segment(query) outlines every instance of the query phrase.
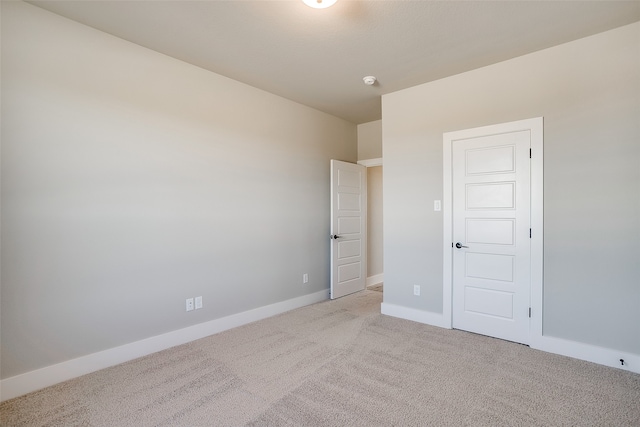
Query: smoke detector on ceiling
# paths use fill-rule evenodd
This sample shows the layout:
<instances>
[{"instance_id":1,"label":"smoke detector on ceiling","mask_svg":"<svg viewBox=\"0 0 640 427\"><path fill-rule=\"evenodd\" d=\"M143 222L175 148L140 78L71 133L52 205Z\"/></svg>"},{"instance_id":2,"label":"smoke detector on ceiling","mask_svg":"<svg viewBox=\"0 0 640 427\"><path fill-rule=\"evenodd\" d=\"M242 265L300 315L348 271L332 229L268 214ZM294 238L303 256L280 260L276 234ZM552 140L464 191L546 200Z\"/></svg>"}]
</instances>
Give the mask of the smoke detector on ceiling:
<instances>
[{"instance_id":1,"label":"smoke detector on ceiling","mask_svg":"<svg viewBox=\"0 0 640 427\"><path fill-rule=\"evenodd\" d=\"M367 76L363 78L364 84L370 86L376 83L376 77L372 76Z\"/></svg>"}]
</instances>

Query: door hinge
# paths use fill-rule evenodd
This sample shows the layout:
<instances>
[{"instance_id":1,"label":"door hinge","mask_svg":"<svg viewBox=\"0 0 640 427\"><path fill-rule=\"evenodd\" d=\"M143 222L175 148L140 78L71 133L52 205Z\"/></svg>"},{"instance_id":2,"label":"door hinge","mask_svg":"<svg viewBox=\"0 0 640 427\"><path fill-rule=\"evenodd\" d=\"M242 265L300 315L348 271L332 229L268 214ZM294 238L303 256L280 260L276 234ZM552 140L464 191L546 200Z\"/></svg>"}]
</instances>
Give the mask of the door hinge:
<instances>
[{"instance_id":1,"label":"door hinge","mask_svg":"<svg viewBox=\"0 0 640 427\"><path fill-rule=\"evenodd\" d=\"M532 238L532 230L530 227L530 234L529 232L530 236L528 237Z\"/></svg>"},{"instance_id":2,"label":"door hinge","mask_svg":"<svg viewBox=\"0 0 640 427\"><path fill-rule=\"evenodd\" d=\"M530 160L532 157L532 149L530 148L529 152L530 150Z\"/></svg>"},{"instance_id":3,"label":"door hinge","mask_svg":"<svg viewBox=\"0 0 640 427\"><path fill-rule=\"evenodd\" d=\"M528 314L529 318L531 318L531 307L529 307Z\"/></svg>"}]
</instances>

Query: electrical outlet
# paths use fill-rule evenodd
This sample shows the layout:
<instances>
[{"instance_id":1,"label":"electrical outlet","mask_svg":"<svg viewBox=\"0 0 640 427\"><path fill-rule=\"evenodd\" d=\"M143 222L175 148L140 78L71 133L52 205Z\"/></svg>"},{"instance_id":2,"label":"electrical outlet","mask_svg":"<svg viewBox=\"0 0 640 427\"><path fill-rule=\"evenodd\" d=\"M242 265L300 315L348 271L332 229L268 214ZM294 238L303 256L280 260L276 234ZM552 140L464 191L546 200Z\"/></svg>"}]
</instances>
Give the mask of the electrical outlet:
<instances>
[{"instance_id":1,"label":"electrical outlet","mask_svg":"<svg viewBox=\"0 0 640 427\"><path fill-rule=\"evenodd\" d=\"M189 298L187 299L186 300L186 311L190 311L194 310L194 300L193 298Z\"/></svg>"},{"instance_id":2,"label":"electrical outlet","mask_svg":"<svg viewBox=\"0 0 640 427\"><path fill-rule=\"evenodd\" d=\"M303 275L303 284L309 283L308 282L309 280L308 275L309 274L305 273Z\"/></svg>"},{"instance_id":3,"label":"electrical outlet","mask_svg":"<svg viewBox=\"0 0 640 427\"><path fill-rule=\"evenodd\" d=\"M199 296L195 298L195 309L201 309L203 306L203 301L202 296Z\"/></svg>"},{"instance_id":4,"label":"electrical outlet","mask_svg":"<svg viewBox=\"0 0 640 427\"><path fill-rule=\"evenodd\" d=\"M415 296L420 296L420 285L414 285L413 290L414 297Z\"/></svg>"}]
</instances>

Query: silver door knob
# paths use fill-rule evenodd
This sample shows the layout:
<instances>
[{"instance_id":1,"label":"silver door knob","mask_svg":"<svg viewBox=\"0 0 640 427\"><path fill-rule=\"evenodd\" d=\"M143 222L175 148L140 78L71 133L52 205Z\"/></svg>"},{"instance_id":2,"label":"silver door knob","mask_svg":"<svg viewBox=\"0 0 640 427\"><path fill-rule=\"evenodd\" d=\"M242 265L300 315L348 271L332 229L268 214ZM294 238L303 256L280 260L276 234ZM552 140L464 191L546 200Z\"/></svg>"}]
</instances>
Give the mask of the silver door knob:
<instances>
[{"instance_id":1,"label":"silver door knob","mask_svg":"<svg viewBox=\"0 0 640 427\"><path fill-rule=\"evenodd\" d=\"M463 245L459 242L458 242L455 244L456 248L460 249L461 248L468 248L468 246L465 246Z\"/></svg>"}]
</instances>

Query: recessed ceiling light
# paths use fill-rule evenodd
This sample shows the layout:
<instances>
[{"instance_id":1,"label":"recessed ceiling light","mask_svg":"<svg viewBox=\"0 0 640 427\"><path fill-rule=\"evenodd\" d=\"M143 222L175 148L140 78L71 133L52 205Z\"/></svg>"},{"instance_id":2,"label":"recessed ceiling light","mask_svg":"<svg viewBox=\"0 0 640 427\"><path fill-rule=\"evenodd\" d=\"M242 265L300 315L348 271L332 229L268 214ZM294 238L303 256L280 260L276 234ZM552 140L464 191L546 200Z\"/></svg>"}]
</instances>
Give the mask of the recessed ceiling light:
<instances>
[{"instance_id":1,"label":"recessed ceiling light","mask_svg":"<svg viewBox=\"0 0 640 427\"><path fill-rule=\"evenodd\" d=\"M331 6L336 3L337 0L302 0L305 4L313 8L321 9L323 8L327 8Z\"/></svg>"}]
</instances>

